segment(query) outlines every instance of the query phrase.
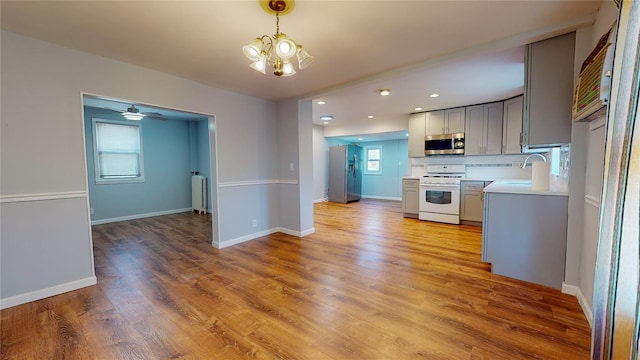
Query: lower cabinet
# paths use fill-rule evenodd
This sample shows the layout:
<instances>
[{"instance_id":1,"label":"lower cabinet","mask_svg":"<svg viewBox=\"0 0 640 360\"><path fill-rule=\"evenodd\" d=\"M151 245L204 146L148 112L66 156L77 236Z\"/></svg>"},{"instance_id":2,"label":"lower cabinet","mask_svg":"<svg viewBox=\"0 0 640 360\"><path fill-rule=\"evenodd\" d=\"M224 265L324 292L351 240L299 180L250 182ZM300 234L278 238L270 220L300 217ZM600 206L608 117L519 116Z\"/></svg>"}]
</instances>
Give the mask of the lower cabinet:
<instances>
[{"instance_id":1,"label":"lower cabinet","mask_svg":"<svg viewBox=\"0 0 640 360\"><path fill-rule=\"evenodd\" d=\"M564 278L565 268L568 196L520 194L499 193L491 192L485 196L485 222L483 223L482 260L491 263L493 273L561 289Z\"/></svg>"},{"instance_id":2,"label":"lower cabinet","mask_svg":"<svg viewBox=\"0 0 640 360\"><path fill-rule=\"evenodd\" d=\"M462 223L473 225L481 225L483 218L483 207L484 195L483 188L491 182L477 181L461 181L460 208L460 219Z\"/></svg>"},{"instance_id":3,"label":"lower cabinet","mask_svg":"<svg viewBox=\"0 0 640 360\"><path fill-rule=\"evenodd\" d=\"M402 201L403 217L418 218L419 212L419 179L403 179L402 184Z\"/></svg>"}]
</instances>

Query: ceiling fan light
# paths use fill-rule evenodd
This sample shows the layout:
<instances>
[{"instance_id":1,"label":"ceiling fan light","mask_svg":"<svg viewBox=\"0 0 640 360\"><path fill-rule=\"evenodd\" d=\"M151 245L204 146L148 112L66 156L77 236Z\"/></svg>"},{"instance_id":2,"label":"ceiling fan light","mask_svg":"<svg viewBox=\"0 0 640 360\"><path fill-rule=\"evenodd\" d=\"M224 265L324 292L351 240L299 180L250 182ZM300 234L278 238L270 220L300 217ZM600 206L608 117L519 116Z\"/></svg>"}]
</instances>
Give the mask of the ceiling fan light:
<instances>
[{"instance_id":1,"label":"ceiling fan light","mask_svg":"<svg viewBox=\"0 0 640 360\"><path fill-rule=\"evenodd\" d=\"M294 68L292 63L288 61L284 61L282 66L283 76L290 76L295 74L296 72Z\"/></svg>"},{"instance_id":2,"label":"ceiling fan light","mask_svg":"<svg viewBox=\"0 0 640 360\"><path fill-rule=\"evenodd\" d=\"M249 44L242 47L243 52L247 58L253 61L258 61L260 58L262 50L263 50L264 44L261 38L256 38Z\"/></svg>"},{"instance_id":3,"label":"ceiling fan light","mask_svg":"<svg viewBox=\"0 0 640 360\"><path fill-rule=\"evenodd\" d=\"M300 69L304 69L308 67L313 61L314 57L309 54L301 45L297 45L297 53L296 53L299 66Z\"/></svg>"},{"instance_id":4,"label":"ceiling fan light","mask_svg":"<svg viewBox=\"0 0 640 360\"><path fill-rule=\"evenodd\" d=\"M276 54L283 59L288 59L294 56L297 51L297 47L294 41L287 37L285 34L282 33L277 35L276 40L276 47L275 45Z\"/></svg>"},{"instance_id":5,"label":"ceiling fan light","mask_svg":"<svg viewBox=\"0 0 640 360\"><path fill-rule=\"evenodd\" d=\"M142 120L142 119L145 115L139 112L139 110L133 105L127 109L127 111L122 113L123 116L128 120L133 120L137 121Z\"/></svg>"},{"instance_id":6,"label":"ceiling fan light","mask_svg":"<svg viewBox=\"0 0 640 360\"><path fill-rule=\"evenodd\" d=\"M122 114L127 120L132 120L136 121L143 120L141 119L145 116L143 114L137 113L126 112Z\"/></svg>"}]
</instances>

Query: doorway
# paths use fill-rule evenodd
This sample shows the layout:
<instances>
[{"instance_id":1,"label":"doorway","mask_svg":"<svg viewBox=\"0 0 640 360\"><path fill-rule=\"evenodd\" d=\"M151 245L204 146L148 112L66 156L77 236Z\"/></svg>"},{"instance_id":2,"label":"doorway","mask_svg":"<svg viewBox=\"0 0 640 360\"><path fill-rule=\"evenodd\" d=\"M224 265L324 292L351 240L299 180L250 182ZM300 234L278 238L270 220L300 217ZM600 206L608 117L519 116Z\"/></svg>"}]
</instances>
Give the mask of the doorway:
<instances>
[{"instance_id":1,"label":"doorway","mask_svg":"<svg viewBox=\"0 0 640 360\"><path fill-rule=\"evenodd\" d=\"M192 175L200 175L206 179L202 194L207 201L205 217L211 214L211 235L209 240L212 245L217 243L218 237L217 203L216 130L215 116L132 101L90 94L82 94L83 116L83 135L85 147L86 178L89 195L89 206L92 225L192 211Z\"/></svg>"}]
</instances>

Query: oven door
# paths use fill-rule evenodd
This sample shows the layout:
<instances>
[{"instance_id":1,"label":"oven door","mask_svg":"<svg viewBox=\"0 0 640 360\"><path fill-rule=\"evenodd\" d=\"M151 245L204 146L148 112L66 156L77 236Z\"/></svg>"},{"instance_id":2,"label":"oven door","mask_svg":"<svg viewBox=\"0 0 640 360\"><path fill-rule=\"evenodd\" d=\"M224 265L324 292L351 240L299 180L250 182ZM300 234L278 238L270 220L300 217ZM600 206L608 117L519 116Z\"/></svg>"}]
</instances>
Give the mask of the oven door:
<instances>
[{"instance_id":1,"label":"oven door","mask_svg":"<svg viewBox=\"0 0 640 360\"><path fill-rule=\"evenodd\" d=\"M441 214L459 215L460 199L460 185L454 185L420 184L419 207L420 212L427 212Z\"/></svg>"}]
</instances>

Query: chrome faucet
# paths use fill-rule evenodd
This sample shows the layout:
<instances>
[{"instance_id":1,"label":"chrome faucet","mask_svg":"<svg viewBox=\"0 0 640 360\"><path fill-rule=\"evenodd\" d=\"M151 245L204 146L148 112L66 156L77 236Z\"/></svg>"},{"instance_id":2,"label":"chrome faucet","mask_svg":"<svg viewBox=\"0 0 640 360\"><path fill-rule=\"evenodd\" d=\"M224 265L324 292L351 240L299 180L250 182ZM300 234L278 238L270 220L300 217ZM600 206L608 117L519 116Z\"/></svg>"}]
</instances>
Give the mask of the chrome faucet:
<instances>
[{"instance_id":1,"label":"chrome faucet","mask_svg":"<svg viewBox=\"0 0 640 360\"><path fill-rule=\"evenodd\" d=\"M523 170L526 166L527 164L527 162L532 156L538 156L542 158L545 163L547 160L545 156L541 154L536 153L528 156L524 161L522 166Z\"/></svg>"}]
</instances>

